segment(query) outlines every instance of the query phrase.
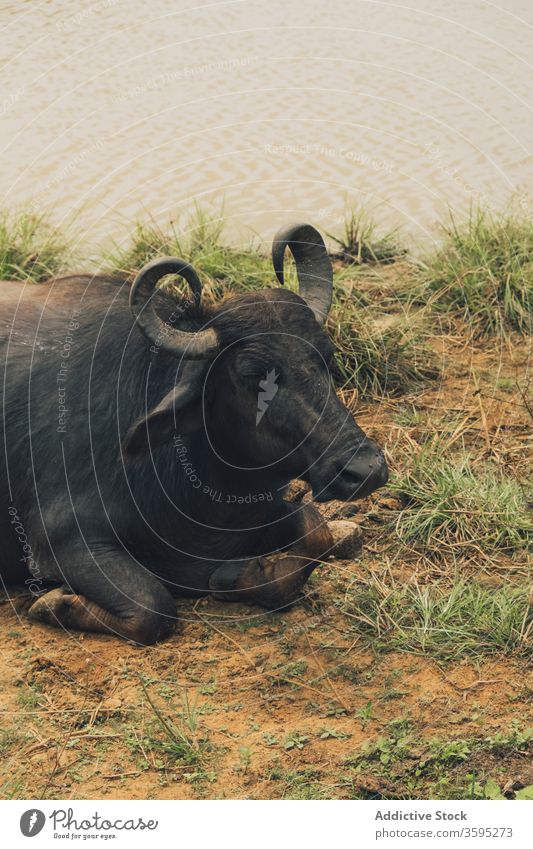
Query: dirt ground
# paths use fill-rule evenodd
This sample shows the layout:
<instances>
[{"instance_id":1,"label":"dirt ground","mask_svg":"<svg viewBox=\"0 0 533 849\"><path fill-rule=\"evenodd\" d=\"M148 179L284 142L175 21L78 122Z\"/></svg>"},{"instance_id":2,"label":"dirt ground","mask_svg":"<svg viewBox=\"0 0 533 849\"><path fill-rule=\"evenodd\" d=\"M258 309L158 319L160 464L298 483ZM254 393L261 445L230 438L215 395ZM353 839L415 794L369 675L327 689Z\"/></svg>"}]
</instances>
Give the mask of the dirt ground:
<instances>
[{"instance_id":1,"label":"dirt ground","mask_svg":"<svg viewBox=\"0 0 533 849\"><path fill-rule=\"evenodd\" d=\"M425 583L446 577L446 564L431 553L404 549L395 538L394 518L398 504L385 490L360 503L352 519L362 528L363 548L351 561L329 561L313 574L304 600L289 611L271 614L256 608L204 599L178 601L181 627L169 640L151 648L139 648L110 637L62 632L27 622L18 612L25 604L23 588L13 588L1 603L0 654L0 792L3 798L274 798L481 798L533 783L531 736L533 673L525 653L474 655L450 660L402 651L379 651L355 626L343 603L347 587L388 563L396 576L406 580L416 574ZM525 464L532 419L513 379L526 373L529 353L523 342L500 348L493 344L473 350L462 335L450 333L434 344L446 378L409 396L357 404L360 424L386 446L393 469L399 448L417 450L424 436L420 424L399 425L397 416L408 407L430 417L431 429L455 416L463 420L462 440L480 457L489 457L513 472ZM526 560L488 553L454 567L491 583L524 582L528 577ZM337 505L325 505L331 516Z\"/></svg>"}]
</instances>

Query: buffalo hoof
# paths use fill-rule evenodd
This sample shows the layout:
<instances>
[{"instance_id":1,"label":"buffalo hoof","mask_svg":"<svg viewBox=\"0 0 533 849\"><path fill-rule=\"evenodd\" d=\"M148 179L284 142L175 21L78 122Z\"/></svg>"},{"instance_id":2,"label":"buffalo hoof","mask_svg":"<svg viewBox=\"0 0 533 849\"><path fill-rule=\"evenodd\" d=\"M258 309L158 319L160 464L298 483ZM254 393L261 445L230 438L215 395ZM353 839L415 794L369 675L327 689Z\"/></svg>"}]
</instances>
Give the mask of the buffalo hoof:
<instances>
[{"instance_id":1,"label":"buffalo hoof","mask_svg":"<svg viewBox=\"0 0 533 849\"><path fill-rule=\"evenodd\" d=\"M40 596L31 606L28 611L28 616L31 620L55 626L60 626L67 627L69 624L68 620L72 604L76 597L68 587L64 586L54 589Z\"/></svg>"},{"instance_id":2,"label":"buffalo hoof","mask_svg":"<svg viewBox=\"0 0 533 849\"><path fill-rule=\"evenodd\" d=\"M40 596L29 609L28 616L31 620L58 627L104 633L122 637L141 646L150 645L167 637L173 629L175 618L174 614L175 608L173 601L169 598L167 614L136 607L129 616L119 617L82 595L74 593L65 585Z\"/></svg>"},{"instance_id":3,"label":"buffalo hoof","mask_svg":"<svg viewBox=\"0 0 533 849\"><path fill-rule=\"evenodd\" d=\"M216 599L256 604L272 610L285 608L300 600L304 595L303 588L311 573L318 563L299 556L278 554L273 556L253 559L246 561L229 561L214 572L210 580L210 589Z\"/></svg>"}]
</instances>

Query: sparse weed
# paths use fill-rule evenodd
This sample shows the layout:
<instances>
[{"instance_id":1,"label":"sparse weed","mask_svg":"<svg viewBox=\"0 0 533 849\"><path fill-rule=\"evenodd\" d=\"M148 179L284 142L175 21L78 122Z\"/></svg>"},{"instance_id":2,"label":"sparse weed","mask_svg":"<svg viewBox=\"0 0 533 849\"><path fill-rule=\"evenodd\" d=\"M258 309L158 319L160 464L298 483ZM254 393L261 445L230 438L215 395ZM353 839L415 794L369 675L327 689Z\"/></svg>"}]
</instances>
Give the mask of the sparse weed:
<instances>
[{"instance_id":1,"label":"sparse weed","mask_svg":"<svg viewBox=\"0 0 533 849\"><path fill-rule=\"evenodd\" d=\"M365 705L357 710L355 715L358 717L361 722L363 729L365 729L369 722L373 719L374 709L373 703L370 701Z\"/></svg>"},{"instance_id":2,"label":"sparse weed","mask_svg":"<svg viewBox=\"0 0 533 849\"><path fill-rule=\"evenodd\" d=\"M140 678L141 684L148 703L152 710L159 728L163 733L163 739L158 735L149 735L141 743L141 747L162 751L184 765L204 767L206 754L211 748L205 737L200 737L198 728L199 714L196 701L192 703L186 690L182 693L182 709L178 713L179 725L171 718L163 713L153 700L142 678Z\"/></svg>"},{"instance_id":3,"label":"sparse weed","mask_svg":"<svg viewBox=\"0 0 533 849\"><path fill-rule=\"evenodd\" d=\"M279 675L285 678L301 677L306 673L308 666L307 662L303 660L299 661L295 661L287 663L282 663L274 664L274 667L277 671Z\"/></svg>"},{"instance_id":4,"label":"sparse weed","mask_svg":"<svg viewBox=\"0 0 533 849\"><path fill-rule=\"evenodd\" d=\"M520 728L516 723L515 726L509 733L499 732L487 738L486 743L488 749L492 752L500 756L504 756L513 753L525 754L533 745L533 727Z\"/></svg>"},{"instance_id":5,"label":"sparse weed","mask_svg":"<svg viewBox=\"0 0 533 849\"><path fill-rule=\"evenodd\" d=\"M307 769L294 771L275 768L271 772L268 778L269 781L277 781L281 782L283 789L282 794L282 798L296 800L307 800L328 798L327 790L323 786L321 782L322 776L319 770Z\"/></svg>"},{"instance_id":6,"label":"sparse weed","mask_svg":"<svg viewBox=\"0 0 533 849\"><path fill-rule=\"evenodd\" d=\"M412 740L411 727L402 722L399 726L391 725L391 735L387 737L381 737L364 743L356 754L346 759L347 765L354 765L362 768L366 765L376 761L384 767L409 757Z\"/></svg>"},{"instance_id":7,"label":"sparse weed","mask_svg":"<svg viewBox=\"0 0 533 849\"><path fill-rule=\"evenodd\" d=\"M0 755L4 756L11 747L18 741L20 741L20 735L12 728L0 728Z\"/></svg>"},{"instance_id":8,"label":"sparse weed","mask_svg":"<svg viewBox=\"0 0 533 849\"><path fill-rule=\"evenodd\" d=\"M322 728L318 730L318 735L321 740L334 739L347 739L351 737L351 734L331 727L327 726Z\"/></svg>"},{"instance_id":9,"label":"sparse weed","mask_svg":"<svg viewBox=\"0 0 533 849\"><path fill-rule=\"evenodd\" d=\"M302 749L310 740L309 736L296 731L290 731L284 738L282 742L282 748L287 751L294 749Z\"/></svg>"}]
</instances>

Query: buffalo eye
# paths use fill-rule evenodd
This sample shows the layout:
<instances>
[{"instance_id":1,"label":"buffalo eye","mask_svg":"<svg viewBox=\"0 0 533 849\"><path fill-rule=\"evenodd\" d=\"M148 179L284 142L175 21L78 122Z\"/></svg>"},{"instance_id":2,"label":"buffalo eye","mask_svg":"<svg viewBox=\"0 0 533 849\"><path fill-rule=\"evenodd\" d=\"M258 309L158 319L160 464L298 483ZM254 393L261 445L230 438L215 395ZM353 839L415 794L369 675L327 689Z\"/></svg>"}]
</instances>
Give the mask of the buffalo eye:
<instances>
[{"instance_id":1,"label":"buffalo eye","mask_svg":"<svg viewBox=\"0 0 533 849\"><path fill-rule=\"evenodd\" d=\"M272 379L275 375L275 379L278 384L281 373L281 369L275 364L266 360L252 357L248 355L239 353L235 359L235 371L238 376L246 380L247 384L251 386L260 384L259 382L265 380L269 375Z\"/></svg>"}]
</instances>

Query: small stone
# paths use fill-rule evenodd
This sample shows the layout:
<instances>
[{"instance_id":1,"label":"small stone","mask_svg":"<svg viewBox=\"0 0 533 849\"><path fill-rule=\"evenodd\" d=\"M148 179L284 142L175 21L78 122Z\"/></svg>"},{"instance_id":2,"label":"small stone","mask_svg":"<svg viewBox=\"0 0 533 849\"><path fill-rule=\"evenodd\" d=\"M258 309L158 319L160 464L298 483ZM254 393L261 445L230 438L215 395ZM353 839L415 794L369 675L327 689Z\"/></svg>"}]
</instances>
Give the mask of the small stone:
<instances>
[{"instance_id":1,"label":"small stone","mask_svg":"<svg viewBox=\"0 0 533 849\"><path fill-rule=\"evenodd\" d=\"M362 545L362 532L360 528L356 523L346 520L337 520L328 522L328 527L332 535L334 542L329 554L338 559L350 559L354 556L359 553Z\"/></svg>"},{"instance_id":2,"label":"small stone","mask_svg":"<svg viewBox=\"0 0 533 849\"><path fill-rule=\"evenodd\" d=\"M402 506L400 499L394 497L388 496L377 499L377 505L379 508L383 508L396 511L401 510Z\"/></svg>"}]
</instances>

